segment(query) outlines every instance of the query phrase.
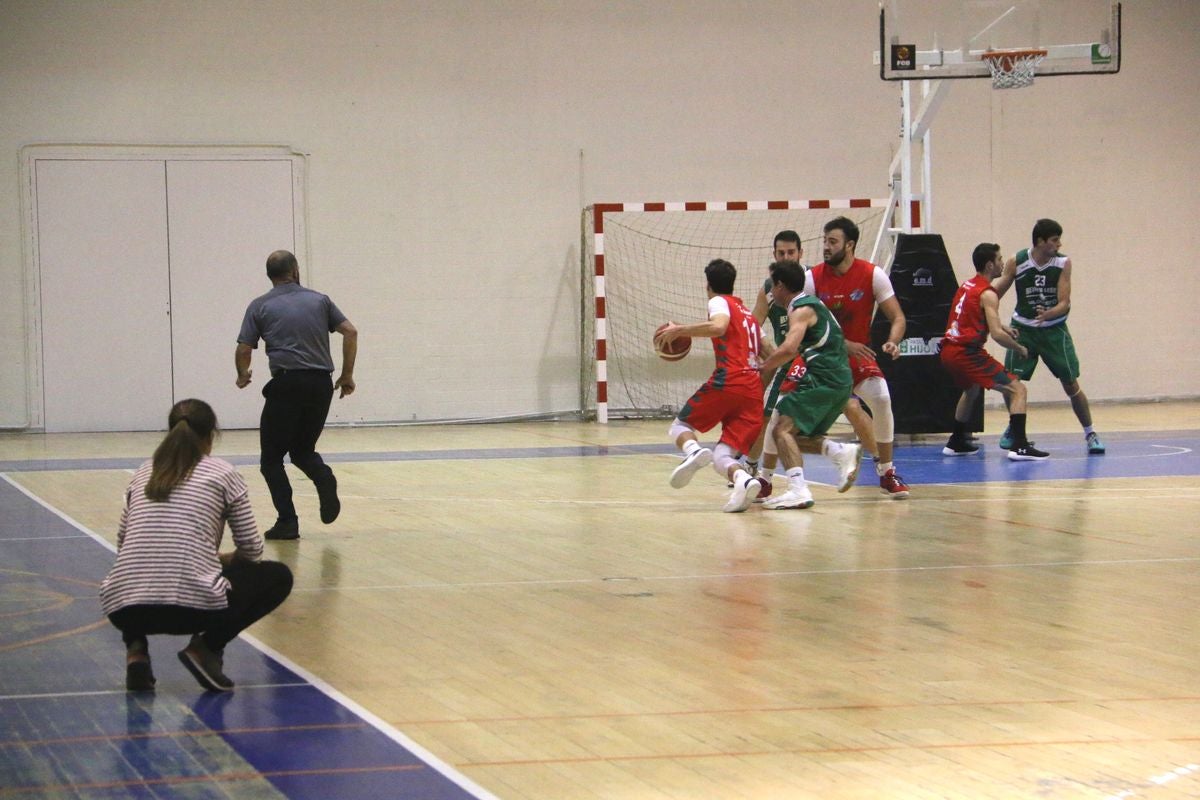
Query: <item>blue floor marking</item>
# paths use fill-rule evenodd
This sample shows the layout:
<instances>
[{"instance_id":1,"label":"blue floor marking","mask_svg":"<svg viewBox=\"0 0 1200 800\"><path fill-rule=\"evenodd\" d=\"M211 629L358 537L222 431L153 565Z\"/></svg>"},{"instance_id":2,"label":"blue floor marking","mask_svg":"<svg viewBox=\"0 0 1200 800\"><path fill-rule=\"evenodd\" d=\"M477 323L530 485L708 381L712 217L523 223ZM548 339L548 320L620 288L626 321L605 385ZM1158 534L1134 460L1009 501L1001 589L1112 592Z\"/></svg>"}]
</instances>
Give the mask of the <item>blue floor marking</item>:
<instances>
[{"instance_id":1,"label":"blue floor marking","mask_svg":"<svg viewBox=\"0 0 1200 800\"><path fill-rule=\"evenodd\" d=\"M1051 453L1051 458L1041 462L1010 462L997 446L998 436L981 437L981 452L968 456L942 456L943 443L910 445L897 441L895 459L897 469L909 483L964 483L1053 479L1082 479L1124 477L1187 476L1200 474L1200 434L1193 431L1117 432L1103 435L1109 452L1102 456L1087 456L1081 433L1034 434L1037 446ZM334 453L322 454L328 463L346 463L549 458L573 458L667 454L678 455L677 449L669 443L654 444L600 445ZM136 469L145 458L87 458L22 461L0 461L0 472ZM812 465L814 481L832 482L834 472L827 468L828 460L811 454L806 457L806 475ZM259 465L257 455L220 455L224 459L243 467Z\"/></svg>"},{"instance_id":2,"label":"blue floor marking","mask_svg":"<svg viewBox=\"0 0 1200 800\"><path fill-rule=\"evenodd\" d=\"M21 796L189 798L231 796L221 787L253 787L254 796L317 800L390 797L414 797L449 800L492 797L460 776L450 777L396 740L401 734L382 730L246 641L236 640L226 648L225 669L239 684L232 694L205 693L177 661L174 653L186 643L185 637L154 636L149 643L158 683L156 693L124 693L124 659L119 635L101 614L96 590L112 562L111 551L7 482L0 480L0 595L6 613L0 628L0 797L12 791Z\"/></svg>"},{"instance_id":3,"label":"blue floor marking","mask_svg":"<svg viewBox=\"0 0 1200 800\"><path fill-rule=\"evenodd\" d=\"M1014 462L1007 459L1007 451L999 449L996 436L979 440L981 447L979 453L963 456L945 456L941 454L943 444L896 448L895 459L897 469L910 484L1061 480L1087 480L1105 478L1134 478L1200 475L1200 436L1194 431L1174 433L1128 433L1104 436L1107 452L1103 455L1088 455L1081 434L1037 435L1035 439L1037 447L1050 453L1050 459L1034 462Z\"/></svg>"}]
</instances>

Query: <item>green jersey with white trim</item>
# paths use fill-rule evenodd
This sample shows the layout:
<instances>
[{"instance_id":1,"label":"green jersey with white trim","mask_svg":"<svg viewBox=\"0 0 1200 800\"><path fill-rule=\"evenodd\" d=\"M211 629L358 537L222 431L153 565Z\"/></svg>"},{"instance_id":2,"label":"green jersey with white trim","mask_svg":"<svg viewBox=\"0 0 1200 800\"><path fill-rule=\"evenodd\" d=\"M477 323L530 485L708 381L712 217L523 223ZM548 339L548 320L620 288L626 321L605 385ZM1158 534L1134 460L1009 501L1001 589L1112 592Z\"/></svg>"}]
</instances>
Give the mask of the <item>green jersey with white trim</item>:
<instances>
[{"instance_id":1,"label":"green jersey with white trim","mask_svg":"<svg viewBox=\"0 0 1200 800\"><path fill-rule=\"evenodd\" d=\"M820 385L852 386L852 380L843 332L832 312L817 298L806 294L800 294L791 300L788 306L788 313L804 306L810 306L817 315L817 321L806 328L800 347L800 354L805 360L807 367L805 378Z\"/></svg>"},{"instance_id":2,"label":"green jersey with white trim","mask_svg":"<svg viewBox=\"0 0 1200 800\"><path fill-rule=\"evenodd\" d=\"M1038 264L1033 259L1028 249L1020 251L1015 258L1016 266L1016 304L1012 319L1021 324L1032 327L1051 327L1065 323L1067 315L1044 321L1037 320L1038 308L1048 309L1059 303L1058 284L1068 258L1063 253L1057 253L1045 264Z\"/></svg>"}]
</instances>

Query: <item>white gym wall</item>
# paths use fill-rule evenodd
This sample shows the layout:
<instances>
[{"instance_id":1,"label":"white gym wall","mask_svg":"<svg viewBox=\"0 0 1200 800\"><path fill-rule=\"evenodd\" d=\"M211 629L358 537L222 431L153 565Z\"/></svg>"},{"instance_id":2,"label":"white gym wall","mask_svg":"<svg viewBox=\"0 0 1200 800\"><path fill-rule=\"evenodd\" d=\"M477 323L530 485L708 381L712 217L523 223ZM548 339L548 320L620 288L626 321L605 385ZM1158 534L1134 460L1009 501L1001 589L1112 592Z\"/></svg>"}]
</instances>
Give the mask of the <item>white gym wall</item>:
<instances>
[{"instance_id":1,"label":"white gym wall","mask_svg":"<svg viewBox=\"0 0 1200 800\"><path fill-rule=\"evenodd\" d=\"M307 154L308 285L330 294L361 331L357 394L333 405L335 421L396 421L554 413L578 408L579 208L594 201L879 196L886 193L885 175L899 127L899 86L879 81L870 56L877 47L877 0L623 2L426 0L421 2L169 0L161 2L6 0L0 5L0 273L0 428L29 426L41 364L30 364L29 336L39 336L29 306L29 221L23 218L20 148L30 144L285 145ZM1194 81L1200 66L1200 4L1191 0L1128 0L1121 74L1043 79L1028 89L995 93L984 80L955 84L934 126L935 215L960 277L970 274L969 251L978 240L998 240L1009 254L1026 245L1034 218L1050 215L1065 224L1065 248L1076 263L1071 324L1083 365L1082 384L1092 399L1200 396L1200 376L1192 342L1200 232L1200 153L1191 136L1200 112ZM1032 400L1061 400L1058 382L1040 373L1031 384ZM270 288L262 274L244 285L244 302ZM229 382L236 329L227 331ZM261 350L255 357L255 376L267 372Z\"/></svg>"}]
</instances>

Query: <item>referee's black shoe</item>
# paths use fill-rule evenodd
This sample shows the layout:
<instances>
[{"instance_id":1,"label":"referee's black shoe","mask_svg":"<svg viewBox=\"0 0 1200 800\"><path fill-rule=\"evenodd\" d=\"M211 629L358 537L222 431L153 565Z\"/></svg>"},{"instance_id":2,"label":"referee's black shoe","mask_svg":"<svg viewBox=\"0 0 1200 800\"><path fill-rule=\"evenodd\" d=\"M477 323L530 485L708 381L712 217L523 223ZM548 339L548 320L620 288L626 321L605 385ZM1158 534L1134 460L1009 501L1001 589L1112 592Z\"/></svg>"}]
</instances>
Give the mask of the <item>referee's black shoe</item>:
<instances>
[{"instance_id":1,"label":"referee's black shoe","mask_svg":"<svg viewBox=\"0 0 1200 800\"><path fill-rule=\"evenodd\" d=\"M320 516L322 523L329 524L336 520L340 513L341 506L337 491L337 481L335 475L331 474L327 478L314 482L320 503Z\"/></svg>"},{"instance_id":2,"label":"referee's black shoe","mask_svg":"<svg viewBox=\"0 0 1200 800\"><path fill-rule=\"evenodd\" d=\"M289 520L279 520L269 529L264 533L264 538L268 540L278 541L285 540L294 540L300 538L298 527L298 518L293 518Z\"/></svg>"}]
</instances>

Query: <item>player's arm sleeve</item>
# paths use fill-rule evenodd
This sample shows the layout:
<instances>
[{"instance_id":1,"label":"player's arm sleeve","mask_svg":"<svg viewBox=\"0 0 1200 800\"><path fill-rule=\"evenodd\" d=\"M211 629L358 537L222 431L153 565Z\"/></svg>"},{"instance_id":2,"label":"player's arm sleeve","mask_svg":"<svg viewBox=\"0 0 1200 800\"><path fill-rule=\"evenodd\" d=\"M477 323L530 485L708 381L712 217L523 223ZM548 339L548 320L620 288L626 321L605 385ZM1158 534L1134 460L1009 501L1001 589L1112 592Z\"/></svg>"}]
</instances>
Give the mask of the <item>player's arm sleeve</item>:
<instances>
[{"instance_id":1,"label":"player's arm sleeve","mask_svg":"<svg viewBox=\"0 0 1200 800\"><path fill-rule=\"evenodd\" d=\"M875 266L872 275L872 285L874 298L876 303L880 303L896 295L889 277L879 266Z\"/></svg>"},{"instance_id":2,"label":"player's arm sleeve","mask_svg":"<svg viewBox=\"0 0 1200 800\"><path fill-rule=\"evenodd\" d=\"M708 321L701 325L701 329L692 334L709 338L715 338L724 335L729 325L731 318L731 309L723 296L714 296L708 300Z\"/></svg>"}]
</instances>

